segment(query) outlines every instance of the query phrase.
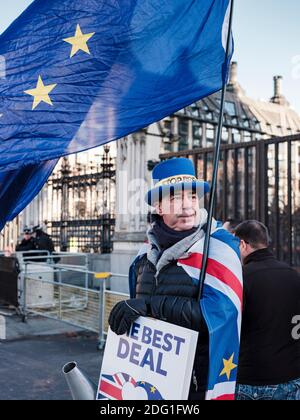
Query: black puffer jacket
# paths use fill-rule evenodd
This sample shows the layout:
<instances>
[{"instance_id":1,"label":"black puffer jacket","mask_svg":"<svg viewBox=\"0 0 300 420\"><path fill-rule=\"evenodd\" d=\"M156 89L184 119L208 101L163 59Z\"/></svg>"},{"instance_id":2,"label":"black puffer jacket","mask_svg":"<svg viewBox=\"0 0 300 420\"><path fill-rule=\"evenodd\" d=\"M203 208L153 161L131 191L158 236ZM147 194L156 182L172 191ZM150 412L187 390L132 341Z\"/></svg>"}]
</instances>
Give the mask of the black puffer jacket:
<instances>
[{"instance_id":1,"label":"black puffer jacket","mask_svg":"<svg viewBox=\"0 0 300 420\"><path fill-rule=\"evenodd\" d=\"M208 355L209 351L208 346L209 341L207 328L201 313L199 302L197 300L198 288L184 270L178 265L175 259L161 269L156 278L156 267L145 257L136 265L136 274L137 278L136 295L137 298L143 298L150 303L152 315L154 317L187 328L195 330L199 332L199 336L192 380L189 399L192 400L199 400L204 399L207 384L208 368Z\"/></svg>"},{"instance_id":2,"label":"black puffer jacket","mask_svg":"<svg viewBox=\"0 0 300 420\"><path fill-rule=\"evenodd\" d=\"M161 270L157 278L155 277L156 269L154 265L145 256L139 264L137 268L137 286L136 288L137 298L144 298L147 302L151 296L151 310L154 317L180 326L198 331L203 330L203 320L200 309L199 304L196 299L198 291L197 285L193 284L191 279L182 268L178 266L176 261L171 262Z\"/></svg>"}]
</instances>

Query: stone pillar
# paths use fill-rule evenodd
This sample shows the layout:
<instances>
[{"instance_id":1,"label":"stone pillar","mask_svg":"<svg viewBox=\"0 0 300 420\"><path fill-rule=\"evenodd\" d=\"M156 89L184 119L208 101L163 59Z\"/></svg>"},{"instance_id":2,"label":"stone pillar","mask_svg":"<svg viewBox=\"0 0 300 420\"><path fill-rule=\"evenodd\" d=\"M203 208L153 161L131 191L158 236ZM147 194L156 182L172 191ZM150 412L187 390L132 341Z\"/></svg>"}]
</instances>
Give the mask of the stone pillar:
<instances>
[{"instance_id":1,"label":"stone pillar","mask_svg":"<svg viewBox=\"0 0 300 420\"><path fill-rule=\"evenodd\" d=\"M145 195L149 187L150 172L148 170L148 161L153 160L158 161L162 139L159 135L159 132L155 133L157 126L156 124L150 127L147 132L144 130L129 136L117 142L117 163L116 188L117 192L116 213L116 223L115 234L113 240L113 252L111 255L111 269L112 273L128 274L129 267L146 239L147 223L147 214L149 209L144 200ZM111 285L112 289L121 292L128 292L128 282L117 278L112 278Z\"/></svg>"}]
</instances>

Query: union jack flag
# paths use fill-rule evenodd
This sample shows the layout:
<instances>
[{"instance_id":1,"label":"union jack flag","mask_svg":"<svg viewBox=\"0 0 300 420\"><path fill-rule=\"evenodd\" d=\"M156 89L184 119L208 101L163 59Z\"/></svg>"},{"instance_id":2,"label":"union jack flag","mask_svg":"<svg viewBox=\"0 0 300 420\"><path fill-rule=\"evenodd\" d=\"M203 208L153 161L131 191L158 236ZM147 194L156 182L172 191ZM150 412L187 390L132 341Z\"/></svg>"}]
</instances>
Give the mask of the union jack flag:
<instances>
[{"instance_id":1,"label":"union jack flag","mask_svg":"<svg viewBox=\"0 0 300 420\"><path fill-rule=\"evenodd\" d=\"M211 236L209 256L203 296L200 304L209 332L210 339L208 388L206 396L206 400L234 400L238 365L240 341L243 295L243 279L239 251L239 240L224 229L220 227L212 232ZM189 250L190 256L177 262L197 284L199 282L200 272L202 265L204 241L204 237Z\"/></svg>"},{"instance_id":2,"label":"union jack flag","mask_svg":"<svg viewBox=\"0 0 300 420\"><path fill-rule=\"evenodd\" d=\"M97 399L100 400L123 400L122 391L125 384L129 382L136 386L136 382L130 375L123 373L118 373L114 375L101 375L101 380L99 386L98 394Z\"/></svg>"}]
</instances>

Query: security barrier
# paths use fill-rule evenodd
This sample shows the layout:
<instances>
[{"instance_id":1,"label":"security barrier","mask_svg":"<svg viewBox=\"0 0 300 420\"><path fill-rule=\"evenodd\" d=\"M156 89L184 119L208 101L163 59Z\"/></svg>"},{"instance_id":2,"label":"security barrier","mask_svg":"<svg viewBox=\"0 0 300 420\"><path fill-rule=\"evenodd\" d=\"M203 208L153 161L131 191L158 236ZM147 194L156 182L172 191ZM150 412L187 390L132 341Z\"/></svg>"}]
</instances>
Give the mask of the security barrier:
<instances>
[{"instance_id":1,"label":"security barrier","mask_svg":"<svg viewBox=\"0 0 300 420\"><path fill-rule=\"evenodd\" d=\"M83 288L76 286L31 278L29 273L24 281L24 313L28 315L29 313L38 315L65 322L85 329L93 332L100 333L99 316L102 300L102 295L101 291ZM40 294L37 299L36 290L40 290Z\"/></svg>"},{"instance_id":2,"label":"security barrier","mask_svg":"<svg viewBox=\"0 0 300 420\"><path fill-rule=\"evenodd\" d=\"M20 277L19 292L20 311L25 321L29 315L37 315L57 320L97 333L99 337L99 348L103 349L108 329L108 318L111 310L115 304L121 300L127 299L128 295L124 293L120 293L109 289L110 278L113 277L127 282L129 276L113 273L97 273L88 270L86 266L82 266L71 264L54 264L52 258L58 257L47 255L47 262L39 263L37 257L30 257L30 261L22 260ZM76 282L80 281L84 285L70 284L72 278L76 278Z\"/></svg>"}]
</instances>

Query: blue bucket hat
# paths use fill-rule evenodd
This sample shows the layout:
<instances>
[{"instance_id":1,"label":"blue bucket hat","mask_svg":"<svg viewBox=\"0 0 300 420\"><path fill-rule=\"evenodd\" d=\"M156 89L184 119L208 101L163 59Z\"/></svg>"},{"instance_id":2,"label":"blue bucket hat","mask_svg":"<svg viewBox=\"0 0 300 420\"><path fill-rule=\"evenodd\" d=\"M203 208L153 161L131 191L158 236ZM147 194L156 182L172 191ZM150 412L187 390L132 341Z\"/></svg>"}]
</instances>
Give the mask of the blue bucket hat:
<instances>
[{"instance_id":1,"label":"blue bucket hat","mask_svg":"<svg viewBox=\"0 0 300 420\"><path fill-rule=\"evenodd\" d=\"M160 201L163 196L173 194L178 191L195 190L195 191L201 199L206 193L210 191L210 187L208 183L204 181L199 181L196 177L195 169L191 160L186 158L172 158L174 159L167 160L160 163L153 169L152 178L154 184L154 188L147 192L145 199L147 203L151 206L156 202Z\"/></svg>"}]
</instances>

